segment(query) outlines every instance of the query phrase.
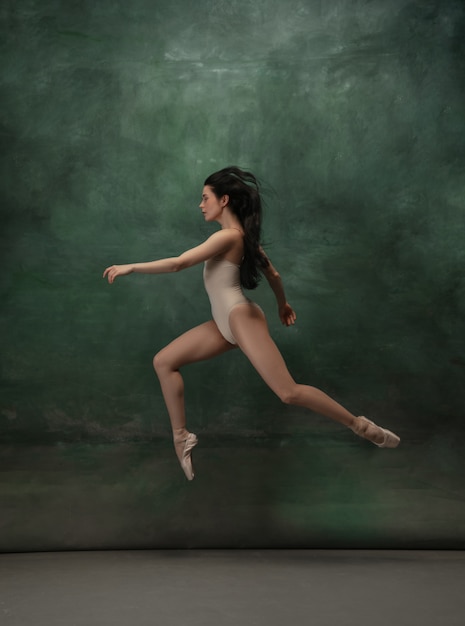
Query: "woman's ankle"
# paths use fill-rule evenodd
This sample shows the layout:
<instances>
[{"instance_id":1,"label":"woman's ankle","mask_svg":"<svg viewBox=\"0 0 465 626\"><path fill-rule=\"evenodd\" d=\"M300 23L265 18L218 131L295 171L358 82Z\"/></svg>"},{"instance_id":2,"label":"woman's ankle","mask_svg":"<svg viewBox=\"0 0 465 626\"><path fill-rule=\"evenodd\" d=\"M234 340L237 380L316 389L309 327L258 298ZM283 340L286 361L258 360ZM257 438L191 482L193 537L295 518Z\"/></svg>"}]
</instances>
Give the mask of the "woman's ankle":
<instances>
[{"instance_id":1,"label":"woman's ankle","mask_svg":"<svg viewBox=\"0 0 465 626\"><path fill-rule=\"evenodd\" d=\"M173 440L175 443L185 441L189 433L185 427L181 427L183 428L172 429L173 436Z\"/></svg>"}]
</instances>

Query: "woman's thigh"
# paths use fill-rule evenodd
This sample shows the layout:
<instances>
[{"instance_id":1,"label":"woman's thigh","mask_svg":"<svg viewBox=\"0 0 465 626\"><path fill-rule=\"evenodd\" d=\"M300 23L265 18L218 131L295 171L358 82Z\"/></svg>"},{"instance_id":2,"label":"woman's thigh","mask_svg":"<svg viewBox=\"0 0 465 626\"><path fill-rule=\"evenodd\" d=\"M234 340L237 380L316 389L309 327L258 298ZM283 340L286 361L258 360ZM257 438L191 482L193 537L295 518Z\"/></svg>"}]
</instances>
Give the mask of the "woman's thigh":
<instances>
[{"instance_id":1,"label":"woman's thigh","mask_svg":"<svg viewBox=\"0 0 465 626\"><path fill-rule=\"evenodd\" d=\"M263 379L268 385L279 397L283 397L296 385L289 372L286 364L279 350L270 335L265 316L259 307L243 304L235 307L230 313L229 322L231 329L239 347L246 356Z\"/></svg>"},{"instance_id":2,"label":"woman's thigh","mask_svg":"<svg viewBox=\"0 0 465 626\"><path fill-rule=\"evenodd\" d=\"M215 322L211 320L189 330L178 337L165 347L155 356L154 361L155 367L160 366L167 365L172 369L178 369L184 365L209 359L219 355L236 347L228 342L220 333Z\"/></svg>"}]
</instances>

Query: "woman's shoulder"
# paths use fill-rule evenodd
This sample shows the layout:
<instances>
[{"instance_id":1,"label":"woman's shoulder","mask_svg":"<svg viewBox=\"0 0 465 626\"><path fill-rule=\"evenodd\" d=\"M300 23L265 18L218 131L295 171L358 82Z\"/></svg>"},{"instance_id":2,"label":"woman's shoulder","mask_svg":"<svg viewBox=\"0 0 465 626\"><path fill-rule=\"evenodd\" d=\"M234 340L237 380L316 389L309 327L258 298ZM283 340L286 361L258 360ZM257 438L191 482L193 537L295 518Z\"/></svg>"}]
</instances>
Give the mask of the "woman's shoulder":
<instances>
[{"instance_id":1,"label":"woman's shoulder","mask_svg":"<svg viewBox=\"0 0 465 626\"><path fill-rule=\"evenodd\" d=\"M224 228L217 231L210 236L210 239L215 239L219 240L235 242L244 239L244 233L236 228Z\"/></svg>"},{"instance_id":2,"label":"woman's shoulder","mask_svg":"<svg viewBox=\"0 0 465 626\"><path fill-rule=\"evenodd\" d=\"M211 236L210 240L215 243L215 248L219 248L213 256L226 260L234 264L239 264L244 254L244 243L243 245L244 235L238 228L224 228L217 231Z\"/></svg>"}]
</instances>

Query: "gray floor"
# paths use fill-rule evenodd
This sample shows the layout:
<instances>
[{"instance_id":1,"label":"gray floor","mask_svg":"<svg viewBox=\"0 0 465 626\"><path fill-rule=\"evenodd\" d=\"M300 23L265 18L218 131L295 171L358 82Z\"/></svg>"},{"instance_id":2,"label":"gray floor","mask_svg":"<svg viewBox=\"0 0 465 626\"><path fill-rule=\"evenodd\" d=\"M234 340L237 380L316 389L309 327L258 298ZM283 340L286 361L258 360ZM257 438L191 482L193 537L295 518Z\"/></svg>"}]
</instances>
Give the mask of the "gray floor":
<instances>
[{"instance_id":1,"label":"gray floor","mask_svg":"<svg viewBox=\"0 0 465 626\"><path fill-rule=\"evenodd\" d=\"M290 626L296 624L378 626L462 626L465 622L465 553L445 551L275 551L125 551L0 554L0 624L11 626L90 626L113 625L208 626L239 625Z\"/></svg>"}]
</instances>

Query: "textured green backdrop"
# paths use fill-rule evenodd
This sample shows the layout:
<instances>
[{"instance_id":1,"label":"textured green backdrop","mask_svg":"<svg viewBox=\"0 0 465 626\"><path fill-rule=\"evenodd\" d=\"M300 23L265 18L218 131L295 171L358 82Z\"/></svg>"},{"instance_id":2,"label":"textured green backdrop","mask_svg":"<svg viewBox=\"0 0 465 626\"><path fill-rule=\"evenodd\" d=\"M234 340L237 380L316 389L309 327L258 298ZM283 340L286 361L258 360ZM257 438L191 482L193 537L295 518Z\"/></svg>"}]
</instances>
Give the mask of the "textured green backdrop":
<instances>
[{"instance_id":1,"label":"textured green backdrop","mask_svg":"<svg viewBox=\"0 0 465 626\"><path fill-rule=\"evenodd\" d=\"M147 0L117 1L3 0L1 7L1 397L0 550L100 547L194 546L465 546L463 437L465 397L465 250L465 8L462 1L354 0ZM197 478L188 485L172 453L168 420L151 364L152 355L177 334L210 317L199 266L174 277L130 276L109 287L100 276L107 264L175 255L211 234L197 208L204 178L229 163L252 169L263 180L266 202L264 233L267 251L283 276L289 300L299 314L296 328L281 329L271 295L264 286L253 296L267 312L271 330L297 380L322 387L355 412L369 415L402 435L402 446L397 451L381 451L324 419L280 404L238 352L185 370L189 426L202 439L195 457Z\"/></svg>"}]
</instances>

